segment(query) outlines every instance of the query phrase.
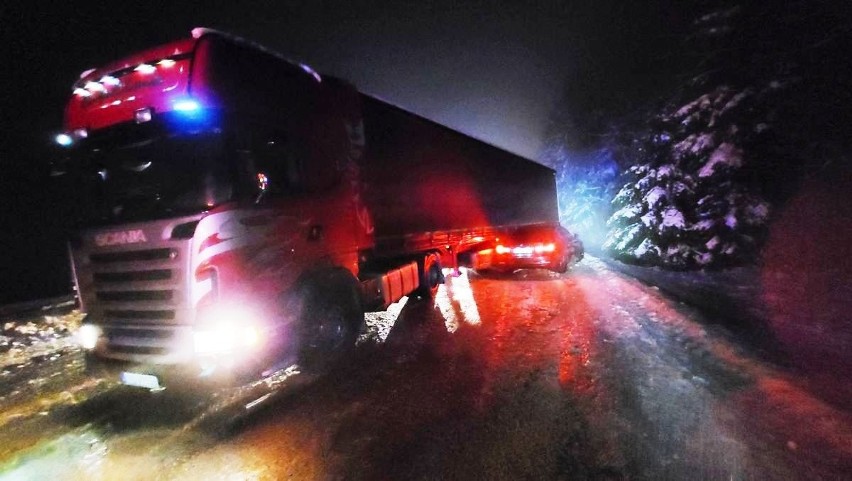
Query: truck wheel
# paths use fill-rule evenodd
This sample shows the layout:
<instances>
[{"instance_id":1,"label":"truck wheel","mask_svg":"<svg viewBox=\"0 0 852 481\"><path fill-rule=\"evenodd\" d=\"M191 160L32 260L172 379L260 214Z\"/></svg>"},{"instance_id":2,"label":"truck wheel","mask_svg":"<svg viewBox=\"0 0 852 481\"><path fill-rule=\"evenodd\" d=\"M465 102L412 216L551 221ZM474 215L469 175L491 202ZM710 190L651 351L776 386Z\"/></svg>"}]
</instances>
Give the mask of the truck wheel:
<instances>
[{"instance_id":1,"label":"truck wheel","mask_svg":"<svg viewBox=\"0 0 852 481\"><path fill-rule=\"evenodd\" d=\"M433 253L424 257L422 261L417 264L420 272L420 287L413 292L414 295L427 299L433 299L437 293L440 284L444 283L444 280L440 258L437 254Z\"/></svg>"},{"instance_id":2,"label":"truck wheel","mask_svg":"<svg viewBox=\"0 0 852 481\"><path fill-rule=\"evenodd\" d=\"M297 342L298 362L303 369L314 372L322 371L350 353L354 349L359 329L364 318L359 295L353 280L349 280L341 275L313 283L302 290L301 305L296 337Z\"/></svg>"}]
</instances>

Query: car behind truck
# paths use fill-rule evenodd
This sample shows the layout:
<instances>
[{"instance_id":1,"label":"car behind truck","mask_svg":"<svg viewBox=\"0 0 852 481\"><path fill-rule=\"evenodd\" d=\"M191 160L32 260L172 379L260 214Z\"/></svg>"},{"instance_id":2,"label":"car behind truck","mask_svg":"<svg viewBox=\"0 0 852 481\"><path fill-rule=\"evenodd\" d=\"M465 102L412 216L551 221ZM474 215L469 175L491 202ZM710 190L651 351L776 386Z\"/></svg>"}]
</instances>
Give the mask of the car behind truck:
<instances>
[{"instance_id":1,"label":"car behind truck","mask_svg":"<svg viewBox=\"0 0 852 481\"><path fill-rule=\"evenodd\" d=\"M459 260L500 247L497 239L520 228L533 228L555 262L545 267L563 271L571 243L559 242L554 171L359 92L343 80L323 75L248 41L214 31L195 29L191 38L153 48L81 75L66 110L63 134L56 136L65 153L55 169L75 186L75 204L79 225L69 243L76 289L86 320L79 333L90 369L110 368L127 384L154 389L178 382L183 386L258 377L290 364L320 370L352 349L367 310L381 310L405 296L431 297L443 280L442 267L458 267Z\"/></svg>"}]
</instances>

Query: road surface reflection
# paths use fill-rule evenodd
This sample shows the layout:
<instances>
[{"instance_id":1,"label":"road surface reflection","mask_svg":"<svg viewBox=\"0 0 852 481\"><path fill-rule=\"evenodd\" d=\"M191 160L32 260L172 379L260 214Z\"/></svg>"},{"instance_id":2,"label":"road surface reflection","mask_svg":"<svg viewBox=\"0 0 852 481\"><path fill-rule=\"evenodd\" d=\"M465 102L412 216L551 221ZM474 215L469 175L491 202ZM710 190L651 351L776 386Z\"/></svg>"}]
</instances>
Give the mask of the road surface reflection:
<instances>
[{"instance_id":1,"label":"road surface reflection","mask_svg":"<svg viewBox=\"0 0 852 481\"><path fill-rule=\"evenodd\" d=\"M74 402L52 403L37 411L39 399L58 399L45 392L0 427L0 446L4 446L0 479L594 479L838 479L852 470L852 422L848 413L821 402L806 391L790 375L762 361L694 311L669 300L655 290L607 269L599 260L589 257L565 275L526 271L507 278L484 277L468 271L449 279L432 302L410 299L381 314L368 316L368 328L354 357L327 376L297 382L302 376L287 377L246 414L244 401L173 399L101 387L88 396L75 393Z\"/></svg>"}]
</instances>

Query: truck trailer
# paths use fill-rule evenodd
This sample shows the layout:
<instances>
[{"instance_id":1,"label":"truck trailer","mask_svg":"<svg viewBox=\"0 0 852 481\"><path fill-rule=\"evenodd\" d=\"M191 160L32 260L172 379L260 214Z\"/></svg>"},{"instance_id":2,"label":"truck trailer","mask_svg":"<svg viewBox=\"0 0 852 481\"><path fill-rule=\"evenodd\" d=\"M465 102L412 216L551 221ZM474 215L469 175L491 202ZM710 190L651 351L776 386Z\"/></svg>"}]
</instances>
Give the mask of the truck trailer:
<instances>
[{"instance_id":1,"label":"truck trailer","mask_svg":"<svg viewBox=\"0 0 852 481\"><path fill-rule=\"evenodd\" d=\"M194 29L190 38L156 47L82 74L66 108L63 132L55 138L64 149L55 169L74 186L78 226L68 244L80 309L87 314L79 333L89 369L115 373L126 384L152 389L233 381L262 376L291 363L306 369L323 370L352 349L367 310L381 310L405 296L431 297L443 281L443 270L497 249L528 261L533 253L542 267L563 271L571 244L559 241L554 171L360 92L344 80L324 75L245 39L205 29ZM499 241L521 228L540 232L535 244L506 248Z\"/></svg>"}]
</instances>

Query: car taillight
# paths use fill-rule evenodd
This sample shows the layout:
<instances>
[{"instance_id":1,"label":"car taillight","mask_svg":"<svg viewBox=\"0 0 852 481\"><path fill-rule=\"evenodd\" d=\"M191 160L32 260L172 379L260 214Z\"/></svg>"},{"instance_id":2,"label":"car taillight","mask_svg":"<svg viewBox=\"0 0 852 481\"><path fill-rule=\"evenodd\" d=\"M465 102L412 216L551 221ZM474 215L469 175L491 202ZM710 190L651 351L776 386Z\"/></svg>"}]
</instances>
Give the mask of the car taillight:
<instances>
[{"instance_id":1,"label":"car taillight","mask_svg":"<svg viewBox=\"0 0 852 481\"><path fill-rule=\"evenodd\" d=\"M522 245L511 247L507 247L503 245L497 245L494 251L498 254L502 254L525 255L551 253L556 251L556 243L550 243L544 244L540 243L532 245Z\"/></svg>"},{"instance_id":2,"label":"car taillight","mask_svg":"<svg viewBox=\"0 0 852 481\"><path fill-rule=\"evenodd\" d=\"M540 244L536 245L534 249L536 253L550 253L555 251L556 247L554 243L549 243L547 244Z\"/></svg>"}]
</instances>

